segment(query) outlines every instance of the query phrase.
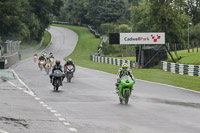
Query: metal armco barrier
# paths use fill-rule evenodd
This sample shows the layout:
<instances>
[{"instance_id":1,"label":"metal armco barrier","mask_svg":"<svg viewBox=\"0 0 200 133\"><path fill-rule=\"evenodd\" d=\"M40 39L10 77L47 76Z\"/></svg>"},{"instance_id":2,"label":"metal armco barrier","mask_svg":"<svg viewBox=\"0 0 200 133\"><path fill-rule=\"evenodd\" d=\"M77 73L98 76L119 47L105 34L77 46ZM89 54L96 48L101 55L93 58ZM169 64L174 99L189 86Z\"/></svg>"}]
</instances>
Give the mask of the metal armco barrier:
<instances>
[{"instance_id":1,"label":"metal armco barrier","mask_svg":"<svg viewBox=\"0 0 200 133\"><path fill-rule=\"evenodd\" d=\"M130 68L138 68L138 64L134 61L128 60L123 60L111 57L107 57L99 56L96 54L91 54L90 57L91 60L97 62L109 64L120 66L124 63L127 63L128 64Z\"/></svg>"},{"instance_id":2,"label":"metal armco barrier","mask_svg":"<svg viewBox=\"0 0 200 133\"><path fill-rule=\"evenodd\" d=\"M28 49L20 50L19 52L20 54L24 54L32 52L37 50L42 46L44 38L42 38L41 42L36 46Z\"/></svg>"},{"instance_id":3,"label":"metal armco barrier","mask_svg":"<svg viewBox=\"0 0 200 133\"><path fill-rule=\"evenodd\" d=\"M161 63L161 67L164 71L168 71L174 73L176 73L182 75L197 76L199 76L200 78L200 65L195 65L179 64L173 63L162 61Z\"/></svg>"}]
</instances>

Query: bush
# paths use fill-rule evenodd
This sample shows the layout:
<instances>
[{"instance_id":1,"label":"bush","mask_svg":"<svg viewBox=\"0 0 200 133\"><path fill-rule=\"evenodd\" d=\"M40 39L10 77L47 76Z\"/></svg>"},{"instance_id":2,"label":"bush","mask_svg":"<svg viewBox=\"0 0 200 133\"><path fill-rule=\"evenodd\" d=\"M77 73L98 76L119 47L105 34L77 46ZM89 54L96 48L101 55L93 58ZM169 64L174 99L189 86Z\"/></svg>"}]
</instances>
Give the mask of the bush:
<instances>
[{"instance_id":1,"label":"bush","mask_svg":"<svg viewBox=\"0 0 200 133\"><path fill-rule=\"evenodd\" d=\"M109 33L112 33L119 32L119 26L113 23L104 23L106 24L101 24L100 28L101 26L101 33L104 34L109 35Z\"/></svg>"},{"instance_id":2,"label":"bush","mask_svg":"<svg viewBox=\"0 0 200 133\"><path fill-rule=\"evenodd\" d=\"M131 28L126 24L122 24L120 25L119 26L119 31L122 32L131 32Z\"/></svg>"}]
</instances>

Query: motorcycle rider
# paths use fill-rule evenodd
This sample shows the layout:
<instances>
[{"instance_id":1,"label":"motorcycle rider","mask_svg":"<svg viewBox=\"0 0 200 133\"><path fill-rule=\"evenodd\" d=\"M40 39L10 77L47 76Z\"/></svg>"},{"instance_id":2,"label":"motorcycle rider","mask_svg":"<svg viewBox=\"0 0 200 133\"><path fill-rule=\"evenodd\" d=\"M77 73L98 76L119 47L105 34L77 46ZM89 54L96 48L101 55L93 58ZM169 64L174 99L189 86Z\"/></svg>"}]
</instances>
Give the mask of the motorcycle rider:
<instances>
[{"instance_id":1,"label":"motorcycle rider","mask_svg":"<svg viewBox=\"0 0 200 133\"><path fill-rule=\"evenodd\" d=\"M46 62L46 60L44 56L44 54L43 54L39 57L38 62L38 66L40 66L40 61L42 61Z\"/></svg>"},{"instance_id":2,"label":"motorcycle rider","mask_svg":"<svg viewBox=\"0 0 200 133\"><path fill-rule=\"evenodd\" d=\"M52 83L52 78L55 70L61 70L59 71L64 72L62 70L62 66L60 64L60 60L57 59L55 63L57 63L53 66L52 73L50 76L50 83ZM62 81L63 81L63 80L65 76L63 73L62 77ZM61 81L61 83L62 86L62 82Z\"/></svg>"},{"instance_id":3,"label":"motorcycle rider","mask_svg":"<svg viewBox=\"0 0 200 133\"><path fill-rule=\"evenodd\" d=\"M118 70L118 74L116 75L118 75L117 79L116 88L116 93L118 93L118 87L121 81L121 77L124 76L128 75L128 76L132 77L131 78L134 82L135 84L135 79L132 73L131 69L128 68L128 64L127 63L123 63L122 66L123 67Z\"/></svg>"},{"instance_id":4,"label":"motorcycle rider","mask_svg":"<svg viewBox=\"0 0 200 133\"><path fill-rule=\"evenodd\" d=\"M46 61L44 66L46 66L46 64L51 62L50 58L47 54L46 59Z\"/></svg>"},{"instance_id":5,"label":"motorcycle rider","mask_svg":"<svg viewBox=\"0 0 200 133\"><path fill-rule=\"evenodd\" d=\"M33 56L33 59L36 61L38 57L38 54L36 52Z\"/></svg>"},{"instance_id":6,"label":"motorcycle rider","mask_svg":"<svg viewBox=\"0 0 200 133\"><path fill-rule=\"evenodd\" d=\"M43 54L46 59L47 53L46 51L45 51L43 51Z\"/></svg>"},{"instance_id":7,"label":"motorcycle rider","mask_svg":"<svg viewBox=\"0 0 200 133\"><path fill-rule=\"evenodd\" d=\"M64 65L65 70L66 69L68 65L72 65L74 69L73 73L74 71L75 73L75 66L71 58L70 57Z\"/></svg>"},{"instance_id":8,"label":"motorcycle rider","mask_svg":"<svg viewBox=\"0 0 200 133\"><path fill-rule=\"evenodd\" d=\"M53 53L51 51L49 55L50 58L54 58Z\"/></svg>"},{"instance_id":9,"label":"motorcycle rider","mask_svg":"<svg viewBox=\"0 0 200 133\"><path fill-rule=\"evenodd\" d=\"M38 54L36 53L32 56L34 56L38 57Z\"/></svg>"}]
</instances>

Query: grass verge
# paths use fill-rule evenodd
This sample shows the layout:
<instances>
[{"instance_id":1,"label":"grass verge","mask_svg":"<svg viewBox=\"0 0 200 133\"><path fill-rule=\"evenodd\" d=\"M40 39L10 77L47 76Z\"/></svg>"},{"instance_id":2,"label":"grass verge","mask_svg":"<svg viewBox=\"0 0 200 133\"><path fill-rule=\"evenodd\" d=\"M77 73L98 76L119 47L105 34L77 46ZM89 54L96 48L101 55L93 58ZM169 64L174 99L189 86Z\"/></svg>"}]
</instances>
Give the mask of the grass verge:
<instances>
[{"instance_id":1,"label":"grass verge","mask_svg":"<svg viewBox=\"0 0 200 133\"><path fill-rule=\"evenodd\" d=\"M44 40L42 45L37 51L33 51L27 54L23 54L22 56L22 60L30 57L36 52L38 53L43 50L47 47L51 40L51 34L47 31L45 31L44 34ZM34 47L33 45L32 47Z\"/></svg>"},{"instance_id":2,"label":"grass verge","mask_svg":"<svg viewBox=\"0 0 200 133\"><path fill-rule=\"evenodd\" d=\"M180 57L181 55L181 59L177 61L177 63L182 64L189 64L196 65L200 65L200 59L199 61L200 57L200 52L198 52L197 53L197 48L196 50L195 48L193 53L191 49L190 48L190 52L189 54L187 50L183 50L177 51L178 56ZM177 58L175 54L175 52L171 52L173 56L175 59L176 61L177 59ZM171 58L169 57L170 58L166 61L168 61L172 62ZM198 50L200 51L200 49Z\"/></svg>"},{"instance_id":3,"label":"grass verge","mask_svg":"<svg viewBox=\"0 0 200 133\"><path fill-rule=\"evenodd\" d=\"M39 50L42 50L46 48L50 42L51 40L51 34L47 31L45 31L44 34L44 39L43 44L40 48Z\"/></svg>"},{"instance_id":4,"label":"grass verge","mask_svg":"<svg viewBox=\"0 0 200 133\"><path fill-rule=\"evenodd\" d=\"M74 60L75 64L84 67L92 69L94 69L110 73L116 74L119 68L118 66L102 63L97 63L90 60L90 53L94 53L97 52L97 47L98 47L101 40L99 39L94 38L94 36L89 32L87 28L82 27L70 26L60 25L54 24L53 26L63 27L66 28L70 29L74 31L78 34L79 38L77 45L73 53L64 59L67 60L67 58L71 58ZM185 88L193 90L200 91L200 78L198 77L192 77L185 75L181 75L175 74L158 69L132 69L134 76L138 79L140 79L155 82L167 84L171 85Z\"/></svg>"},{"instance_id":5,"label":"grass verge","mask_svg":"<svg viewBox=\"0 0 200 133\"><path fill-rule=\"evenodd\" d=\"M20 46L20 50L23 50L31 48L38 45L39 42L35 40L34 40L30 42L22 42L22 44Z\"/></svg>"}]
</instances>

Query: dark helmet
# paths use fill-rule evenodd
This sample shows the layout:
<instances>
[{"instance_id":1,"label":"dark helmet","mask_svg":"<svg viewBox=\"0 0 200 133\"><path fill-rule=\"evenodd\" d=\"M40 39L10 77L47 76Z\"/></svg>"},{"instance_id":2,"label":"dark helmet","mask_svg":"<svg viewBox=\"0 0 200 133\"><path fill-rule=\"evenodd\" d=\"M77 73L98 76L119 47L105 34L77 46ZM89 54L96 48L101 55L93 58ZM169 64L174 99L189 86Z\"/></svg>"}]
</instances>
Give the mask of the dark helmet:
<instances>
[{"instance_id":1,"label":"dark helmet","mask_svg":"<svg viewBox=\"0 0 200 133\"><path fill-rule=\"evenodd\" d=\"M55 62L57 66L60 65L60 60L57 59Z\"/></svg>"}]
</instances>

